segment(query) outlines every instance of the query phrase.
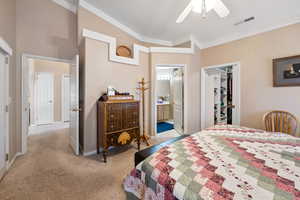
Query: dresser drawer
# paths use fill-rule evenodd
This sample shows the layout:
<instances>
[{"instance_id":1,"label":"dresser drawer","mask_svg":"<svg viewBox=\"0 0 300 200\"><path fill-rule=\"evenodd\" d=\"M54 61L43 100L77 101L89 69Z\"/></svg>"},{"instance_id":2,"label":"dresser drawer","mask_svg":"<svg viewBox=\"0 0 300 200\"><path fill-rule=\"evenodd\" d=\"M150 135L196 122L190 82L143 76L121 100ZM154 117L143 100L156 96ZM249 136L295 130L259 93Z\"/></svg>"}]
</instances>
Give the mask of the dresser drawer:
<instances>
[{"instance_id":1,"label":"dresser drawer","mask_svg":"<svg viewBox=\"0 0 300 200\"><path fill-rule=\"evenodd\" d=\"M106 116L107 120L106 122L107 132L113 132L122 129L122 104L108 104L107 107Z\"/></svg>"},{"instance_id":2,"label":"dresser drawer","mask_svg":"<svg viewBox=\"0 0 300 200\"><path fill-rule=\"evenodd\" d=\"M139 104L137 103L130 103L125 105L124 106L123 113L122 115L123 123L122 125L123 129L134 128L139 126Z\"/></svg>"},{"instance_id":3,"label":"dresser drawer","mask_svg":"<svg viewBox=\"0 0 300 200\"><path fill-rule=\"evenodd\" d=\"M127 131L123 131L115 133L109 134L105 137L107 137L107 145L110 146L119 146L126 145L130 144L133 140L137 138L139 133L139 129L134 129Z\"/></svg>"}]
</instances>

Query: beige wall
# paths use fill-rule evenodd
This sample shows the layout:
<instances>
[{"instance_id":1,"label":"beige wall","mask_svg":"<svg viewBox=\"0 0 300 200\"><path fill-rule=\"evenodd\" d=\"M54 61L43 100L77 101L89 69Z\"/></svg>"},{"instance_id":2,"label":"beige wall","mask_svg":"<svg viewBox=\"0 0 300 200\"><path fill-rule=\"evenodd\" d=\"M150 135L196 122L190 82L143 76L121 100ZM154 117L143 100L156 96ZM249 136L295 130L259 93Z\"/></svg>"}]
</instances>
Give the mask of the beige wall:
<instances>
[{"instance_id":1,"label":"beige wall","mask_svg":"<svg viewBox=\"0 0 300 200\"><path fill-rule=\"evenodd\" d=\"M17 131L18 151L21 151L21 76L21 55L25 53L42 56L52 57L62 59L71 59L77 52L77 18L75 14L58 5L50 0L18 0L16 6L16 40L17 68L16 76L17 84L16 96L17 104Z\"/></svg>"},{"instance_id":2,"label":"beige wall","mask_svg":"<svg viewBox=\"0 0 300 200\"><path fill-rule=\"evenodd\" d=\"M262 117L265 112L272 110L285 110L294 114L300 119L300 87L289 87L275 88L271 85L273 80L272 73L272 59L277 58L296 55L300 55L300 24L296 24L284 28L261 34L222 45L202 50L201 58L202 66L218 65L220 64L241 61L241 124L248 127L263 128L262 121Z\"/></svg>"},{"instance_id":3,"label":"beige wall","mask_svg":"<svg viewBox=\"0 0 300 200\"><path fill-rule=\"evenodd\" d=\"M181 54L155 53L151 54L151 77L155 77L154 72L155 74L155 67L159 64L181 64L185 65L185 81L184 79L186 101L188 101L184 103L185 115L185 119L184 119L186 127L185 128L185 132L189 134L200 130L200 66L200 51L197 50L195 55ZM154 127L155 120L153 114L151 122L152 127ZM151 96L152 101L155 101L155 96ZM151 111L154 112L154 109Z\"/></svg>"},{"instance_id":4,"label":"beige wall","mask_svg":"<svg viewBox=\"0 0 300 200\"><path fill-rule=\"evenodd\" d=\"M15 121L16 115L16 75L16 50L15 52L16 44L16 0L0 0L0 35L10 46L13 50L13 54L10 58L9 73L10 85L9 92L11 99L11 103L9 109L10 120L9 131L9 142L10 140L9 147L10 147L9 158L10 160L15 156L18 151L18 145L16 127Z\"/></svg>"},{"instance_id":5,"label":"beige wall","mask_svg":"<svg viewBox=\"0 0 300 200\"><path fill-rule=\"evenodd\" d=\"M108 56L108 44L90 39L83 39L81 36L83 27L85 28L117 38L118 45L125 45L132 48L134 43L149 46L157 46L157 45L142 43L121 30L96 16L85 9L80 7L78 13L78 40L80 44L81 63L80 65L82 85L83 89L81 92L81 102L84 102L83 106L84 110L82 114L84 123L81 125L80 144L84 152L96 151L96 102L102 93L106 91L107 86L111 85L115 87L119 90L129 92L139 98L139 96L136 91L137 83L142 77L149 81L156 64L183 64L187 65L188 81L186 82L188 90L188 102L186 103L187 115L187 122L186 133L192 133L200 130L200 55L199 50L195 55L173 54L149 54L141 53L140 57L141 64L138 66L123 64L109 61ZM152 135L151 123L150 90L146 94L146 130L148 134ZM190 43L182 45L185 47Z\"/></svg>"},{"instance_id":6,"label":"beige wall","mask_svg":"<svg viewBox=\"0 0 300 200\"><path fill-rule=\"evenodd\" d=\"M97 113L96 103L99 98L106 90L109 85L114 86L118 90L122 92L129 92L134 95L136 99L140 99L136 89L138 86L137 82L143 77L149 82L149 54L141 53L140 64L139 66L123 64L109 61L108 56L108 45L105 43L89 39L85 39L85 53L84 76L84 126L84 152L90 152L96 150L96 138L97 122L96 111ZM149 130L149 91L146 96L146 102L147 106L146 111L147 115L146 120L146 130Z\"/></svg>"},{"instance_id":7,"label":"beige wall","mask_svg":"<svg viewBox=\"0 0 300 200\"><path fill-rule=\"evenodd\" d=\"M62 79L63 75L68 75L69 73L70 68L70 64L66 63L49 61L43 60L33 60L33 72L36 76L36 73L43 72L48 72L53 74L54 78L54 121L57 122L62 121ZM33 117L35 115L34 106L34 90L32 93L31 99L30 97L32 104L32 111Z\"/></svg>"}]
</instances>

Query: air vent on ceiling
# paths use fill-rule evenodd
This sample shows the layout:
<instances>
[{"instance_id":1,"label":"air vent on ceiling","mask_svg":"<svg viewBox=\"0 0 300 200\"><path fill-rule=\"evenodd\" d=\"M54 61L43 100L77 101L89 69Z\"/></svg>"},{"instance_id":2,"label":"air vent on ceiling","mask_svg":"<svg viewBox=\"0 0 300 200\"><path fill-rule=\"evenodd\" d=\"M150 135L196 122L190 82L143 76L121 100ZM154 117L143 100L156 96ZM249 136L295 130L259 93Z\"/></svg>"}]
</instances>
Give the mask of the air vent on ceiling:
<instances>
[{"instance_id":1,"label":"air vent on ceiling","mask_svg":"<svg viewBox=\"0 0 300 200\"><path fill-rule=\"evenodd\" d=\"M234 24L236 26L249 22L255 19L255 17L250 17L248 18L247 18Z\"/></svg>"}]
</instances>

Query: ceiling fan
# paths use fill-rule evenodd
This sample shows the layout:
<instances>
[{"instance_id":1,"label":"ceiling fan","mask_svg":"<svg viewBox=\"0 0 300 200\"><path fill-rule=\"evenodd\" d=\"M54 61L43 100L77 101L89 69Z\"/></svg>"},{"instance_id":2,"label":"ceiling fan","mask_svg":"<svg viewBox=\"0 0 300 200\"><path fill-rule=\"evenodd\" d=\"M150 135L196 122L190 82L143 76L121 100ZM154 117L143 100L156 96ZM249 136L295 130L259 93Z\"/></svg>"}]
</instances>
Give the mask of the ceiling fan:
<instances>
[{"instance_id":1,"label":"ceiling fan","mask_svg":"<svg viewBox=\"0 0 300 200\"><path fill-rule=\"evenodd\" d=\"M229 15L230 11L229 10L224 4L221 0L191 0L187 7L184 10L180 15L177 20L176 23L182 23L192 10L193 11L197 13L202 14L202 17L205 18L207 13L212 10L213 10L222 18L223 18Z\"/></svg>"}]
</instances>

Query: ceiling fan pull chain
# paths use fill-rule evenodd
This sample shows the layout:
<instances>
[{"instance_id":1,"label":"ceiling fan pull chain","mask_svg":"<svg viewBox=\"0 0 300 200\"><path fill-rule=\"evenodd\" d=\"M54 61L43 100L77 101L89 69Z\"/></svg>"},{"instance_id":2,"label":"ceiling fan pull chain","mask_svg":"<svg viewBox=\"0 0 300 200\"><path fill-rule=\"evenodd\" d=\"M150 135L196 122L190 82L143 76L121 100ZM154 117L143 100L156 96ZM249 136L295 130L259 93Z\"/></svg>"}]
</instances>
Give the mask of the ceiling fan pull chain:
<instances>
[{"instance_id":1,"label":"ceiling fan pull chain","mask_svg":"<svg viewBox=\"0 0 300 200\"><path fill-rule=\"evenodd\" d=\"M206 0L202 0L203 4L202 2L202 18L206 18Z\"/></svg>"}]
</instances>

